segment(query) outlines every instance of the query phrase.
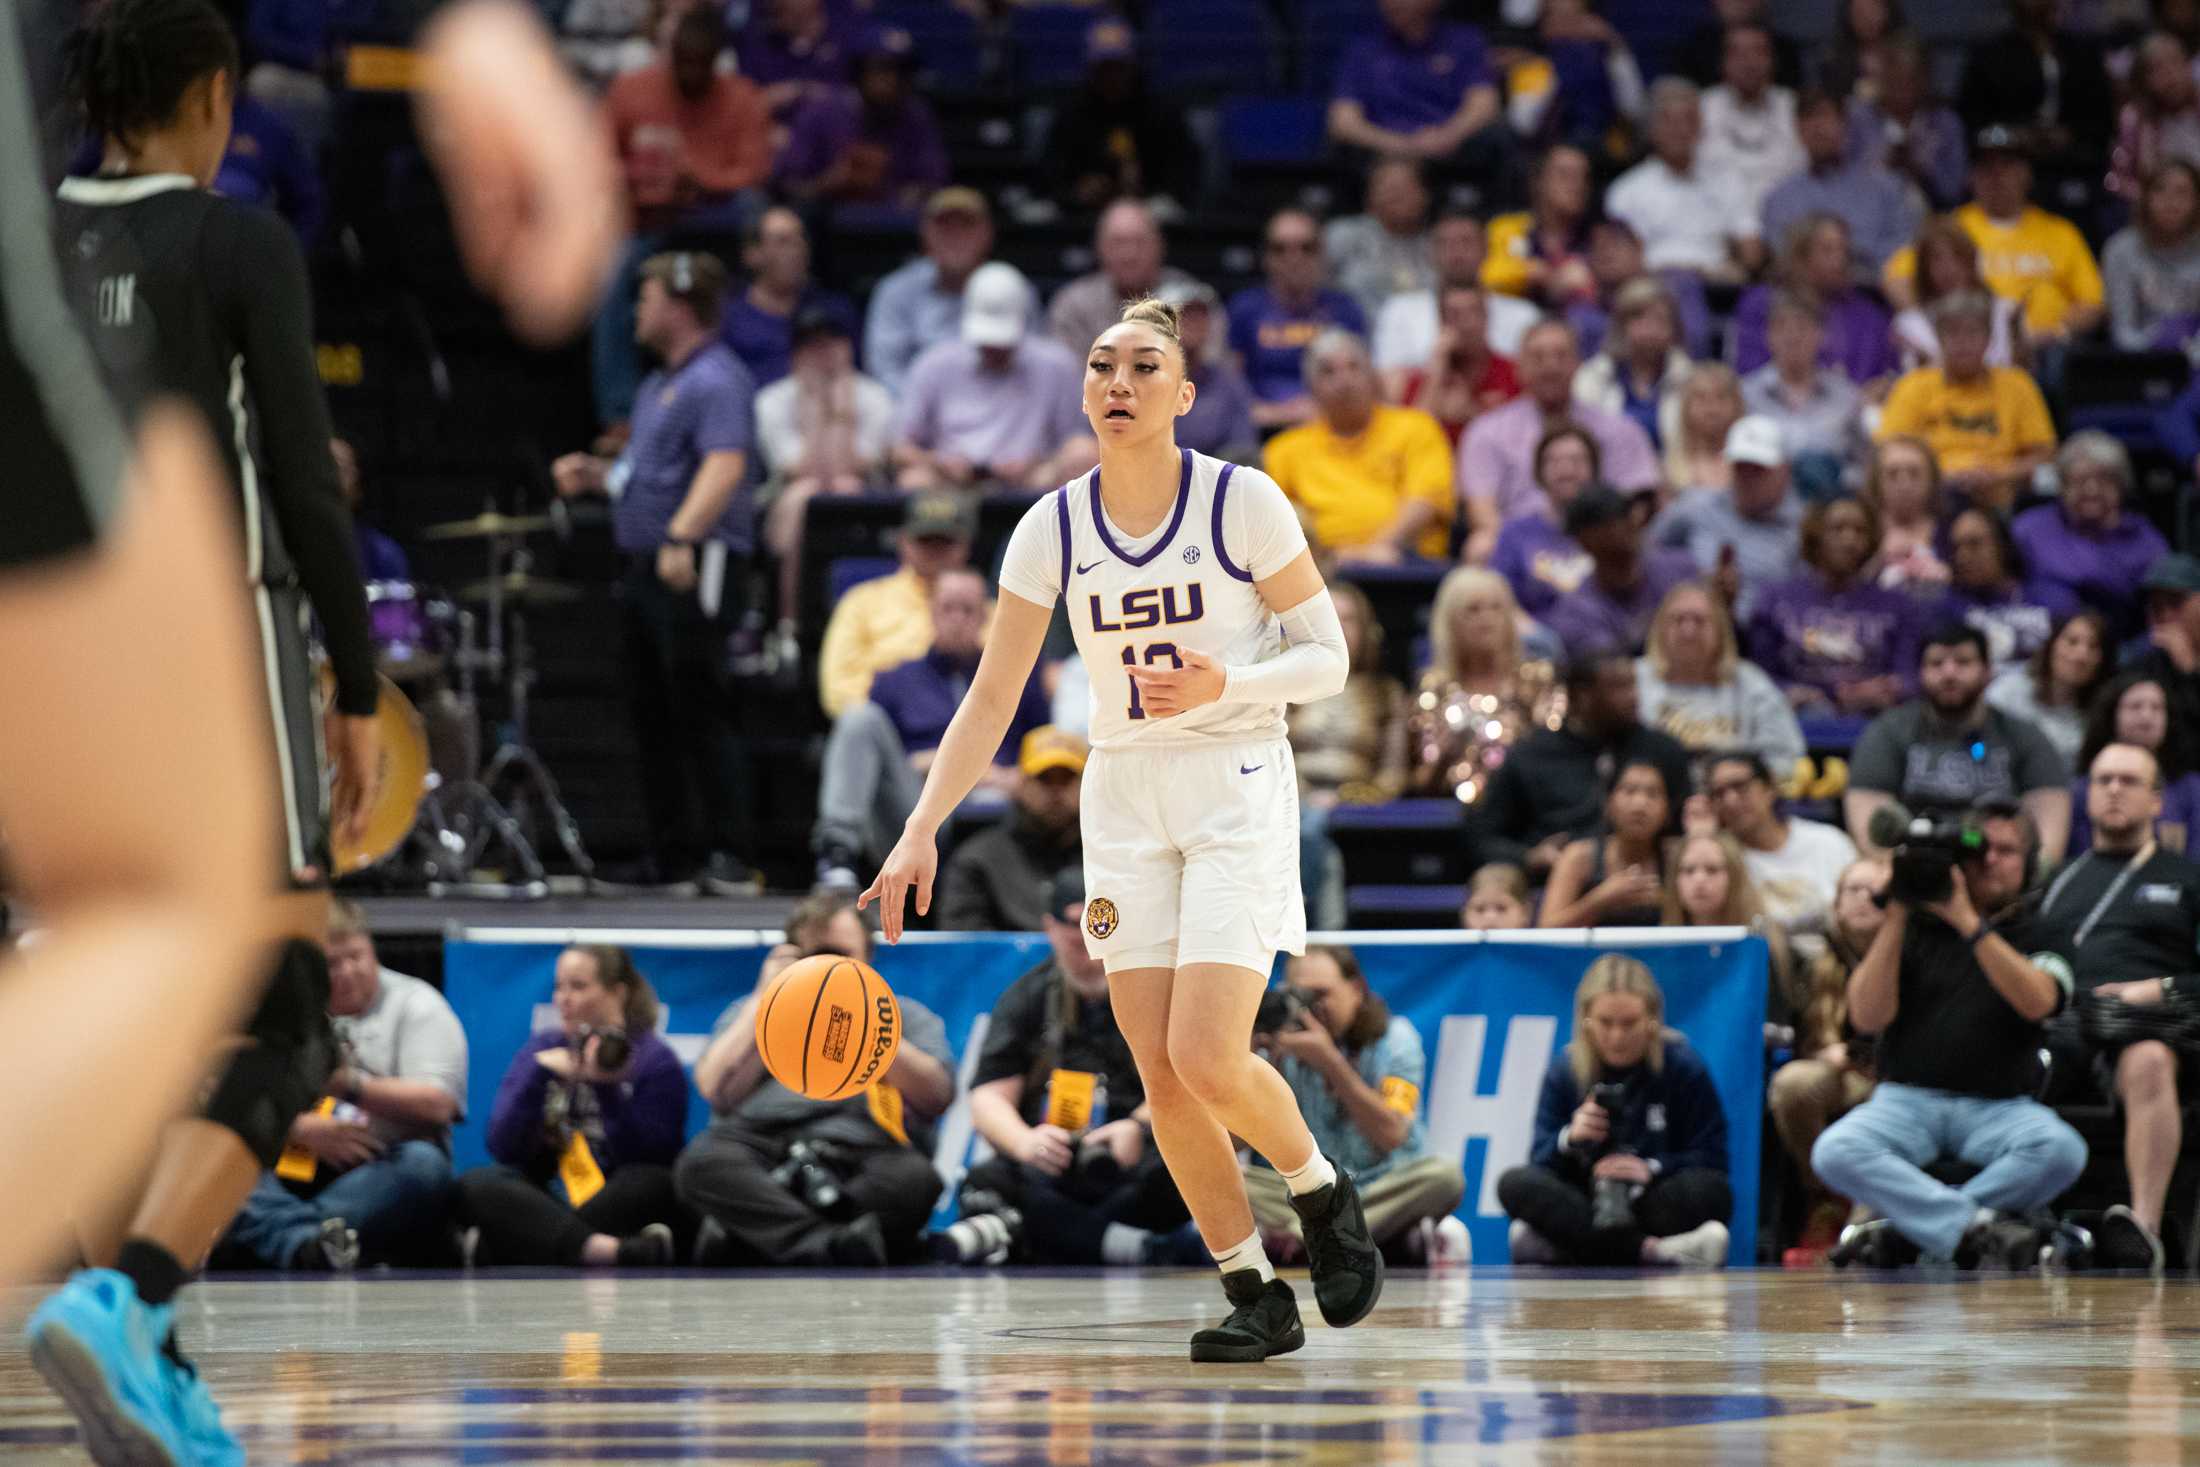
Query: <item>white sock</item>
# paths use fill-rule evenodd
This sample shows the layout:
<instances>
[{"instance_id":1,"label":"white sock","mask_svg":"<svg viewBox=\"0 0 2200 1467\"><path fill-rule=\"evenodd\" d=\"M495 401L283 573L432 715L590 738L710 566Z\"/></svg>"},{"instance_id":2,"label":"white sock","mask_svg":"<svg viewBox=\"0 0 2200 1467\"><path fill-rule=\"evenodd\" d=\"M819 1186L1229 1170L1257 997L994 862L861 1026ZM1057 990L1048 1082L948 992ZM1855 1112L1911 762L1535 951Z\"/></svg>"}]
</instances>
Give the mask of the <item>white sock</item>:
<instances>
[{"instance_id":1,"label":"white sock","mask_svg":"<svg viewBox=\"0 0 2200 1467\"><path fill-rule=\"evenodd\" d=\"M1285 1180L1292 1196L1303 1196L1335 1183L1336 1175L1334 1167L1316 1147L1308 1161L1295 1171L1279 1171L1279 1175Z\"/></svg>"},{"instance_id":2,"label":"white sock","mask_svg":"<svg viewBox=\"0 0 2200 1467\"><path fill-rule=\"evenodd\" d=\"M1275 1276L1272 1264L1266 1254L1257 1231L1238 1245L1214 1254L1219 1270L1224 1276L1248 1268L1256 1269L1262 1282L1272 1281Z\"/></svg>"},{"instance_id":3,"label":"white sock","mask_svg":"<svg viewBox=\"0 0 2200 1467\"><path fill-rule=\"evenodd\" d=\"M1150 1235L1148 1231L1120 1223L1110 1223L1106 1226L1102 1243L1103 1262L1110 1265L1125 1266L1140 1264L1143 1260L1143 1248Z\"/></svg>"}]
</instances>

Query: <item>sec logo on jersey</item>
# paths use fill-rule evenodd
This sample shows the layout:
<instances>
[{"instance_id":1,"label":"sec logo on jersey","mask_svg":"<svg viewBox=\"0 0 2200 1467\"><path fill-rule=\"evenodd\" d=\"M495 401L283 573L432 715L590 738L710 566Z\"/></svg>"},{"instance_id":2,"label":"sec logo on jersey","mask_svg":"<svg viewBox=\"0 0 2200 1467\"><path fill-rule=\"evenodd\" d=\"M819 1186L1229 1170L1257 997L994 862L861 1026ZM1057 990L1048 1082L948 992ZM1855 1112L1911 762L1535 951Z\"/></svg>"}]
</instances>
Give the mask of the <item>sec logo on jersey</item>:
<instances>
[{"instance_id":1,"label":"sec logo on jersey","mask_svg":"<svg viewBox=\"0 0 2200 1467\"><path fill-rule=\"evenodd\" d=\"M1111 900L1104 898L1093 898L1086 904L1085 923L1088 932L1095 940L1104 940L1117 928L1119 921L1118 910Z\"/></svg>"},{"instance_id":2,"label":"sec logo on jersey","mask_svg":"<svg viewBox=\"0 0 2200 1467\"><path fill-rule=\"evenodd\" d=\"M1201 549L1195 545L1186 547L1182 554L1183 562L1189 565L1195 565L1201 560Z\"/></svg>"}]
</instances>

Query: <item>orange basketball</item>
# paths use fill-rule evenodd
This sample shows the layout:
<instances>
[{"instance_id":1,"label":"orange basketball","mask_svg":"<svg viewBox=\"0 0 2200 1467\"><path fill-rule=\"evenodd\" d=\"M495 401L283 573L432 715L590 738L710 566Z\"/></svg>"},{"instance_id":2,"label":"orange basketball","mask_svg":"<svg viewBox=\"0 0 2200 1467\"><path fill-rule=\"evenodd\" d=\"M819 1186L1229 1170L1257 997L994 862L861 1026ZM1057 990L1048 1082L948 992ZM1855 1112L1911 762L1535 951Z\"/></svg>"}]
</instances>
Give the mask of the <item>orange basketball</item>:
<instances>
[{"instance_id":1,"label":"orange basketball","mask_svg":"<svg viewBox=\"0 0 2200 1467\"><path fill-rule=\"evenodd\" d=\"M855 1096L883 1077L893 1064L901 1038L901 1016L895 996L879 974L863 962L832 954L821 954L789 964L767 984L758 997L757 1046L768 1072L785 1086L815 1100L832 1101Z\"/></svg>"}]
</instances>

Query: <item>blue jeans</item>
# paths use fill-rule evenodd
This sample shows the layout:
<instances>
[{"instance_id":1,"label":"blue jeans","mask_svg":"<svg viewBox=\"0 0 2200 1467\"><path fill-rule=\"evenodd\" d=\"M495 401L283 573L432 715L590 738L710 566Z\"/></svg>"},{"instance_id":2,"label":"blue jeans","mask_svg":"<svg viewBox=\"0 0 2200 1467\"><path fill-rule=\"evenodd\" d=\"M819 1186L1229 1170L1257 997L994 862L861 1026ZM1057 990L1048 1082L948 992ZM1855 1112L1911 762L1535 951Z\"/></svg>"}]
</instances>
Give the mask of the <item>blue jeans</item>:
<instances>
[{"instance_id":1,"label":"blue jeans","mask_svg":"<svg viewBox=\"0 0 2200 1467\"><path fill-rule=\"evenodd\" d=\"M1881 1213L1929 1259L1950 1259L1981 1207L2018 1212L2041 1206L2063 1192L2080 1174L2088 1157L2084 1140L2049 1108L2028 1098L1991 1100L1883 1081L1870 1098L1827 1129L1812 1148L1811 1167L1828 1187ZM1957 1189L1926 1175L1923 1166L1948 1156L1984 1169Z\"/></svg>"},{"instance_id":2,"label":"blue jeans","mask_svg":"<svg viewBox=\"0 0 2200 1467\"><path fill-rule=\"evenodd\" d=\"M337 1176L310 1196L301 1197L270 1172L263 1175L230 1228L229 1242L248 1251L269 1268L289 1268L299 1250L316 1240L325 1220L338 1216L359 1233L363 1258L387 1252L390 1247L440 1223L448 1211L452 1193L452 1171L448 1155L430 1141L404 1141L380 1160L367 1162Z\"/></svg>"}]
</instances>

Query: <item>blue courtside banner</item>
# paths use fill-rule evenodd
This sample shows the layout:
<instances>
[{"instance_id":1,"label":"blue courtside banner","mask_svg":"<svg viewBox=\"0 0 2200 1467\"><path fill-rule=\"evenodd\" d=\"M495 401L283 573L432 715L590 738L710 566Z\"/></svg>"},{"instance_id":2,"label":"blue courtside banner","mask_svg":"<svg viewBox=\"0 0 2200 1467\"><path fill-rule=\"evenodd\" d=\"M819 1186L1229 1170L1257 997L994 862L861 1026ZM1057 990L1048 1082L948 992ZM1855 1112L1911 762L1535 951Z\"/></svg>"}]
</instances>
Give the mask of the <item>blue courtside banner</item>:
<instances>
[{"instance_id":1,"label":"blue courtside banner","mask_svg":"<svg viewBox=\"0 0 2200 1467\"><path fill-rule=\"evenodd\" d=\"M1728 1115L1730 1173L1735 1199L1733 1263L1753 1260L1764 1069L1765 944L1737 929L1629 929L1492 935L1391 932L1316 936L1353 946L1373 987L1420 1031L1431 1066L1424 1090L1431 1149L1461 1158L1468 1186L1459 1214L1469 1225L1477 1261L1505 1259L1505 1220L1495 1200L1496 1175L1527 1159L1541 1077L1571 1035L1573 990L1591 959L1605 952L1627 952L1650 965L1666 995L1668 1024L1684 1033L1709 1067ZM779 935L771 932L545 931L505 928L462 932L445 945L445 991L467 1031L472 1058L467 1115L454 1134L455 1162L462 1169L487 1161L483 1140L497 1083L531 1030L554 1023L548 1005L555 957L567 941L611 941L627 946L665 1004L664 1033L691 1067L725 1005L753 990L762 955ZM1046 942L1036 935L914 934L897 947L878 949L874 963L898 994L923 1002L944 1020L964 1081L979 1050L992 1004L1014 979L1047 956ZM952 1218L953 1192L976 1144L961 1100L941 1123L936 1160L950 1183L940 1219ZM708 1116L695 1096L689 1129L699 1130Z\"/></svg>"}]
</instances>

